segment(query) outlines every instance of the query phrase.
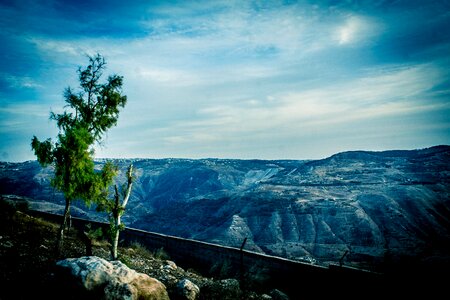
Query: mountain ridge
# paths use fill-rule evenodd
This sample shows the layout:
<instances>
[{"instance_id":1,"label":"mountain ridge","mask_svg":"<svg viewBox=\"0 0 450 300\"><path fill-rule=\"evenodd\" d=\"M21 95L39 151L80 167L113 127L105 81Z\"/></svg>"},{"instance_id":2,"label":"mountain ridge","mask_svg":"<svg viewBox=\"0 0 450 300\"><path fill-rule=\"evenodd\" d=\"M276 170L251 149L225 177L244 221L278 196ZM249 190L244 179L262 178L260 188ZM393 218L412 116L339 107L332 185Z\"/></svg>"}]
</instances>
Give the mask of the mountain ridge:
<instances>
[{"instance_id":1,"label":"mountain ridge","mask_svg":"<svg viewBox=\"0 0 450 300\"><path fill-rule=\"evenodd\" d=\"M314 159L277 158L273 159L253 158L223 158L215 157L193 158L185 157L187 158L177 157L149 158L143 157L132 157L122 158L104 157L94 158L94 161L99 162L112 160L117 161L124 161L161 160L188 161L252 161L256 162L261 161L267 162L274 161L281 162L304 161L319 161L328 159L335 156L339 156L340 154L353 153L365 153L379 155L383 155L392 154L393 156L404 155L410 153L424 152L425 153L429 152L433 153L444 152L448 151L450 149L450 145L440 144L442 145L437 145L428 147L413 149L405 149L383 150L352 150L342 151L331 155L327 157ZM33 160L29 160L27 161L22 161L24 162L35 161ZM20 162L8 162L11 163L22 163ZM1 162L7 162L6 160Z\"/></svg>"},{"instance_id":2,"label":"mountain ridge","mask_svg":"<svg viewBox=\"0 0 450 300\"><path fill-rule=\"evenodd\" d=\"M323 262L337 262L347 250L346 263L358 265L380 265L388 261L409 260L441 262L449 260L448 250L443 246L450 241L450 146L443 145L418 150L360 151L341 152L321 160L250 160L216 159L120 159L114 160L120 167L119 181L123 181L126 165L133 161L136 172L136 180L124 220L127 225L131 227L231 246L239 247L244 238L248 238L247 249L293 259ZM16 194L36 199L33 204L38 210L57 211L63 200L62 195L48 186L52 168L43 169L35 161L20 163L0 163L0 194ZM102 216L79 204L75 214L101 220ZM96 161L98 169L107 160Z\"/></svg>"}]
</instances>

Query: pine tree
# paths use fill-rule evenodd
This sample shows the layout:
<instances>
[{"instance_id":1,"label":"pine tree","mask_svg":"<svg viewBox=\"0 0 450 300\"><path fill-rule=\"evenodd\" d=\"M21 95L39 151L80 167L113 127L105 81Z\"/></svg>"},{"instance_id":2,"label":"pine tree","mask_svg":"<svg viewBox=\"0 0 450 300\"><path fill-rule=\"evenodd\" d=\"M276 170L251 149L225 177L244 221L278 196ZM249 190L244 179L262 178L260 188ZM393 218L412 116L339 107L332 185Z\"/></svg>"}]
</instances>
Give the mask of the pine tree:
<instances>
[{"instance_id":1,"label":"pine tree","mask_svg":"<svg viewBox=\"0 0 450 300\"><path fill-rule=\"evenodd\" d=\"M70 209L72 200L82 199L87 205L105 197L105 187L112 183L114 174L113 169L105 165L101 172L94 172L94 144L101 141L103 134L110 128L117 124L119 109L124 107L128 98L122 94L123 77L116 75L109 76L104 84L100 82L106 64L105 60L101 55L89 56L89 64L85 69L79 68L78 72L80 88L76 94L69 86L64 93L64 99L66 103L65 110L61 115L51 112L50 119L56 121L59 131L54 144L51 139L40 141L35 135L32 140L31 145L40 164L44 166L53 165L55 171L51 184L65 194L65 207L63 219L59 232L57 246L58 251L60 251L68 221L70 217Z\"/></svg>"}]
</instances>

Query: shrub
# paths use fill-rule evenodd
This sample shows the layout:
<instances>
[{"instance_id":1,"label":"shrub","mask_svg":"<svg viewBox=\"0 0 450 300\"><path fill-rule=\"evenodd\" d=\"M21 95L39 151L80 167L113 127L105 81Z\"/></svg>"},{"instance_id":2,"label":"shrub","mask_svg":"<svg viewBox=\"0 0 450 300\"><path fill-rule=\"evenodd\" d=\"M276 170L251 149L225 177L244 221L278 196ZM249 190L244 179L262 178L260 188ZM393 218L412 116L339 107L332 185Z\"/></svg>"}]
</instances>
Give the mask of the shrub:
<instances>
[{"instance_id":1,"label":"shrub","mask_svg":"<svg viewBox=\"0 0 450 300\"><path fill-rule=\"evenodd\" d=\"M255 264L244 274L243 279L243 285L244 285L246 289L258 291L264 291L266 288L266 284L270 281L270 277L268 268L260 265L259 264Z\"/></svg>"},{"instance_id":2,"label":"shrub","mask_svg":"<svg viewBox=\"0 0 450 300\"><path fill-rule=\"evenodd\" d=\"M170 260L170 258L169 254L165 251L163 247L161 247L153 253L153 255L156 259L165 260Z\"/></svg>"},{"instance_id":3,"label":"shrub","mask_svg":"<svg viewBox=\"0 0 450 300\"><path fill-rule=\"evenodd\" d=\"M225 259L223 260L217 261L211 268L209 272L211 276L218 277L216 278L223 279L233 277L231 263L229 259Z\"/></svg>"},{"instance_id":4,"label":"shrub","mask_svg":"<svg viewBox=\"0 0 450 300\"><path fill-rule=\"evenodd\" d=\"M128 267L131 268L133 268L132 262L130 258L128 256L122 255L118 255L118 260L120 261Z\"/></svg>"},{"instance_id":5,"label":"shrub","mask_svg":"<svg viewBox=\"0 0 450 300\"><path fill-rule=\"evenodd\" d=\"M154 256L144 245L137 241L133 241L130 245L130 247L134 250L137 255L145 257L149 257Z\"/></svg>"}]
</instances>

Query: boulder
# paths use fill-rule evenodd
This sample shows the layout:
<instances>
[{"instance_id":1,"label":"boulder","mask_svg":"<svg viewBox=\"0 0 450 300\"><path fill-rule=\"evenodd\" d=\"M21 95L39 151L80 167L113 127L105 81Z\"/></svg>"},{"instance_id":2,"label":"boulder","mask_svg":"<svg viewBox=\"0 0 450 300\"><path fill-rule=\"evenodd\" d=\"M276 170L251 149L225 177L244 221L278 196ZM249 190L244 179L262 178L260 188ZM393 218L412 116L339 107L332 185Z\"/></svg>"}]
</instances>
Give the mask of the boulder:
<instances>
[{"instance_id":1,"label":"boulder","mask_svg":"<svg viewBox=\"0 0 450 300\"><path fill-rule=\"evenodd\" d=\"M184 299L190 300L194 300L198 298L200 291L199 287L187 279L183 279L178 282L176 288L177 286L177 294Z\"/></svg>"},{"instance_id":2,"label":"boulder","mask_svg":"<svg viewBox=\"0 0 450 300\"><path fill-rule=\"evenodd\" d=\"M119 261L114 261L110 262L104 259L93 256L86 256L78 258L70 258L57 262L57 266L77 283L77 286L87 292L105 299L125 299L129 300L140 299L160 299L164 300L169 299L165 286L157 280L148 276L147 274L139 273L131 269Z\"/></svg>"}]
</instances>

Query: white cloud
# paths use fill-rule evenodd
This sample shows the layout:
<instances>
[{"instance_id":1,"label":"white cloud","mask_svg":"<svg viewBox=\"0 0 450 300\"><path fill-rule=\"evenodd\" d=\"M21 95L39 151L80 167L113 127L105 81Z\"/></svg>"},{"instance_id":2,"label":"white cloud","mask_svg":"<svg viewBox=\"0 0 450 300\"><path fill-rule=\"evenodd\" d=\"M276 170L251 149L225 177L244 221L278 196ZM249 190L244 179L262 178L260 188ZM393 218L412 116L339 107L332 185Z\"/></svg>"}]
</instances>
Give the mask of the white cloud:
<instances>
[{"instance_id":1,"label":"white cloud","mask_svg":"<svg viewBox=\"0 0 450 300\"><path fill-rule=\"evenodd\" d=\"M67 41L43 38L34 37L29 39L30 42L34 44L43 52L50 52L63 54L71 56L79 56L80 53L87 53L86 48L79 45L79 41Z\"/></svg>"},{"instance_id":2,"label":"white cloud","mask_svg":"<svg viewBox=\"0 0 450 300\"><path fill-rule=\"evenodd\" d=\"M174 69L150 67L146 66L147 67L137 67L134 74L132 76L140 77L141 80L146 81L151 81L159 83L168 83L178 85L176 86L183 85L187 85L192 84L195 82L194 78L194 74L190 73L180 70Z\"/></svg>"},{"instance_id":3,"label":"white cloud","mask_svg":"<svg viewBox=\"0 0 450 300\"><path fill-rule=\"evenodd\" d=\"M48 119L50 111L48 107L43 107L43 106L39 104L22 103L19 103L15 104L11 104L0 107L0 114L19 115L31 116L38 117L47 117Z\"/></svg>"},{"instance_id":4,"label":"white cloud","mask_svg":"<svg viewBox=\"0 0 450 300\"><path fill-rule=\"evenodd\" d=\"M178 50L188 56L192 56L219 53L231 59L239 57L247 58L254 57L276 56L280 57L298 55L320 49L319 45L325 42L329 31L328 24L319 18L319 13L312 8L298 5L291 5L287 7L279 6L270 7L260 10L255 9L241 2L237 1L235 5L227 3L223 4L218 4L213 9L207 4L208 13L202 14L193 13L192 7L169 9L163 15L170 15L170 18L151 19L145 23L148 28L157 33L151 37L152 42L159 44L158 49L168 48ZM164 11L164 7L159 9Z\"/></svg>"},{"instance_id":5,"label":"white cloud","mask_svg":"<svg viewBox=\"0 0 450 300\"><path fill-rule=\"evenodd\" d=\"M16 88L42 88L43 86L35 81L34 79L28 76L24 76L20 77L21 76L15 76L7 74L2 74L1 77L8 82L11 87Z\"/></svg>"},{"instance_id":6,"label":"white cloud","mask_svg":"<svg viewBox=\"0 0 450 300\"><path fill-rule=\"evenodd\" d=\"M356 42L374 33L374 22L365 17L349 16L335 35L330 41L330 27L336 17L332 16L324 17L313 7L294 5L287 7L266 8L260 11L238 2L232 4L226 2L211 4L197 4L200 12L204 10L209 12L204 14L195 14L192 5L176 7L158 7L155 15L158 16L143 23L152 33L146 37L131 39L88 38L74 39L57 39L38 36L27 39L34 44L48 57L60 64L69 61L73 64L84 64L84 55L99 52L106 55L110 66L114 71L145 85L149 83L182 87L193 85L210 85L264 78L273 78L291 72L293 64L310 64L311 56L332 46L333 38L342 44Z\"/></svg>"},{"instance_id":7,"label":"white cloud","mask_svg":"<svg viewBox=\"0 0 450 300\"><path fill-rule=\"evenodd\" d=\"M431 98L428 90L440 82L442 69L430 64L389 68L385 65L373 68L374 58L388 58L389 54L376 55L370 47L383 33L387 19L380 15L364 15L339 8L326 8L304 4L282 5L236 1L182 2L176 6L160 4L151 7L151 13L142 25L149 35L136 37L94 37L37 35L27 39L39 50L42 63L39 81L34 78L10 78L17 86L32 87L45 86L39 92L47 97L41 108L47 120L50 103L62 106L62 91L66 85L77 87L76 67L86 63L85 53L92 54L99 52L106 56L108 64L105 74L116 73L124 76L124 91L129 100L120 117L118 125L109 135L112 150L121 155L138 152L141 156L154 156L153 148L161 156L172 156L185 151L185 156L201 156L221 152L239 156L299 140L303 136L323 136L330 132L335 133L336 138L344 136L339 130L347 126L358 130L358 123L372 124L431 111L448 111L448 105ZM4 107L0 114L11 116L20 108ZM384 135L375 130L370 136Z\"/></svg>"},{"instance_id":8,"label":"white cloud","mask_svg":"<svg viewBox=\"0 0 450 300\"><path fill-rule=\"evenodd\" d=\"M128 148L133 145L133 153L138 150L139 156L164 157L209 157L213 156L230 157L285 157L298 158L292 149L296 149L306 140L318 147L328 139L345 139L348 143L351 135L355 142L365 146L370 144L364 137L373 137L377 140L389 140L387 136L401 134L429 126L427 121L415 122L416 116L441 111L450 111L450 104L437 101L428 91L442 80L442 74L435 65L425 65L383 67L367 71L365 77L352 79L347 81L321 83L320 87L293 89L259 97L243 98L236 93L232 93L226 102L213 99L209 102L185 101L176 116L158 106L155 118L167 119L167 122L154 122L152 126L147 125L148 115L142 111L126 122L134 122L133 127L139 129L135 132L129 130L124 144L123 137L111 146L126 153ZM193 110L194 114L188 114L182 110ZM326 155L322 152L307 156ZM338 150L346 150L343 143ZM395 127L387 129L385 123ZM106 156L107 151L99 153ZM404 118L411 120L405 123Z\"/></svg>"},{"instance_id":9,"label":"white cloud","mask_svg":"<svg viewBox=\"0 0 450 300\"><path fill-rule=\"evenodd\" d=\"M44 138L50 131L53 135L55 132L56 126L50 125L49 114L49 108L36 104L16 103L18 104L10 104L0 107L0 134L10 137L13 136L21 137L28 145L33 135L40 136L44 134Z\"/></svg>"},{"instance_id":10,"label":"white cloud","mask_svg":"<svg viewBox=\"0 0 450 300\"><path fill-rule=\"evenodd\" d=\"M363 119L369 122L373 120L426 112L436 110L448 109L450 105L443 103L427 102L426 91L433 86L438 79L439 73L431 66L422 65L406 68L397 68L379 73L375 72L372 76L354 80L341 84L330 84L317 89L312 89L299 92L289 92L276 96L270 96L270 102L261 100L251 100L231 106L225 105L215 105L200 109L198 114L199 120L182 122L167 130L168 133L177 132L176 138L169 138L172 144L177 144L181 145L194 142L191 137L207 135L212 142L214 135L223 139L236 140L244 139L248 136L255 136L262 132L270 139L276 139L278 134L286 134L293 139L301 132L312 130L326 131L332 129L334 125L351 124Z\"/></svg>"},{"instance_id":11,"label":"white cloud","mask_svg":"<svg viewBox=\"0 0 450 300\"><path fill-rule=\"evenodd\" d=\"M380 33L381 26L374 21L366 17L351 15L345 19L344 24L337 27L334 33L334 38L338 43L340 45L350 45L368 41Z\"/></svg>"}]
</instances>

